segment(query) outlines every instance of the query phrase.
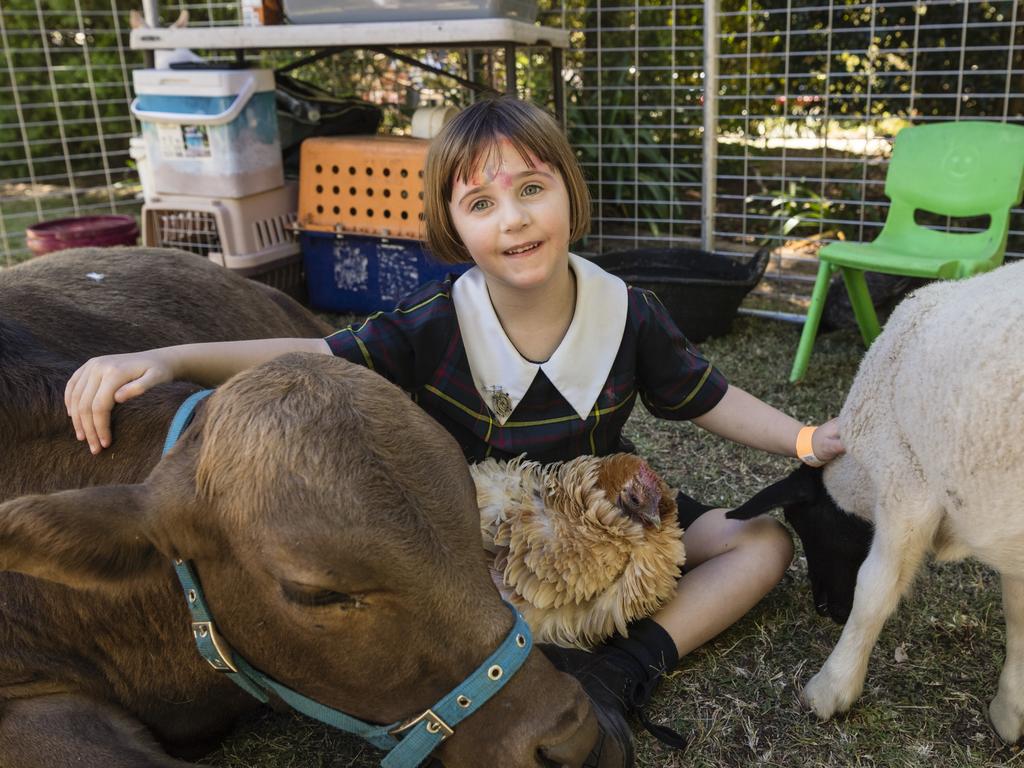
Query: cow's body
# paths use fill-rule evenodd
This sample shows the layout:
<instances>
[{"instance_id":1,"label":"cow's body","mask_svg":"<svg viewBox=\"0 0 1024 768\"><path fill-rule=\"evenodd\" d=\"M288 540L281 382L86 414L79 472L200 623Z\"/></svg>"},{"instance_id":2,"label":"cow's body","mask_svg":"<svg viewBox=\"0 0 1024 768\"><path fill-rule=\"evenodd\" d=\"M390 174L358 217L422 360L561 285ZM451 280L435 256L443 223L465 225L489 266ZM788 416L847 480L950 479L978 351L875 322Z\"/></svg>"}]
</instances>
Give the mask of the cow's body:
<instances>
[{"instance_id":1,"label":"cow's body","mask_svg":"<svg viewBox=\"0 0 1024 768\"><path fill-rule=\"evenodd\" d=\"M0 766L185 766L162 750L188 757L206 748L257 702L207 665L194 650L185 600L169 560L176 555L194 560L223 634L251 663L314 698L367 719L384 722L419 713L491 652L511 622L479 563L473 488L455 443L402 394L374 374L326 356L290 356L233 379L206 402L174 451L161 461L163 437L178 406L197 385L167 384L114 409L114 446L95 457L76 439L63 407L63 387L72 370L91 356L197 341L322 335L328 328L289 299L187 254L129 249L70 252L0 272L0 435L0 639ZM541 753L578 765L597 733L580 689L534 653L501 695L509 704L523 695L536 710L537 688L551 691L548 723L532 714L509 730L510 742L501 744L485 707L442 749L448 764L468 765L491 748L509 756L508 765L533 766ZM328 608L314 607L303 595L315 585L325 585ZM424 574L449 590L443 601L423 591ZM452 640L453 626L464 625L473 606L479 626ZM417 439L432 445L430 466L414 452ZM414 646L422 632L440 635L436 648ZM421 550L408 546L406 531L424 541ZM461 550L479 570L458 565ZM430 537L447 538L434 556ZM384 429L393 418L405 429Z\"/></svg>"}]
</instances>

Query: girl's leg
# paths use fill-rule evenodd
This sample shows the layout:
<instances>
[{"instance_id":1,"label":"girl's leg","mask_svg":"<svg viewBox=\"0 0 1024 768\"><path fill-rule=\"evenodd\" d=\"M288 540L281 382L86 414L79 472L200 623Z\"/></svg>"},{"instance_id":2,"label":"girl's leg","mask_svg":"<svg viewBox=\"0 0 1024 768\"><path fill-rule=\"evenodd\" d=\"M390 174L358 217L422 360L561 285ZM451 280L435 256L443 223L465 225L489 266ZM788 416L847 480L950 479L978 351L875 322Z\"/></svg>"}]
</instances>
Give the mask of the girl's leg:
<instances>
[{"instance_id":1,"label":"girl's leg","mask_svg":"<svg viewBox=\"0 0 1024 768\"><path fill-rule=\"evenodd\" d=\"M685 530L684 539L687 561L674 598L652 617L671 637L680 656L686 655L736 622L757 604L781 579L793 558L793 545L788 531L772 518L765 516L748 520L729 520L724 509L712 509L702 514Z\"/></svg>"},{"instance_id":2,"label":"girl's leg","mask_svg":"<svg viewBox=\"0 0 1024 768\"><path fill-rule=\"evenodd\" d=\"M792 559L793 545L787 530L771 518L763 517L746 521L728 520L723 509L709 509L690 523L684 534L687 558L686 571L680 580L675 597L654 616L630 624L628 637L615 636L592 652L540 646L557 668L577 677L599 711L605 732L627 751L633 749L624 715L636 713L650 731L669 746L682 747L686 741L673 731L649 722L642 711L663 675L677 664L679 658L703 644L740 619L778 583Z\"/></svg>"}]
</instances>

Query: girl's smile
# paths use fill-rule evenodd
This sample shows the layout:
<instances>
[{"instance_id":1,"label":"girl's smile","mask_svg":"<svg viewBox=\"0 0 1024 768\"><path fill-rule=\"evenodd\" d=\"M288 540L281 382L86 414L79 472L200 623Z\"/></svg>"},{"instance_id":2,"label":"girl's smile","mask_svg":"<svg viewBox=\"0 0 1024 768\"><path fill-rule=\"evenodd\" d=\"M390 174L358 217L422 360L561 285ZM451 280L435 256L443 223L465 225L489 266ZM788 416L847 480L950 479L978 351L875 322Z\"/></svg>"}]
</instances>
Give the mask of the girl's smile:
<instances>
[{"instance_id":1,"label":"girl's smile","mask_svg":"<svg viewBox=\"0 0 1024 768\"><path fill-rule=\"evenodd\" d=\"M525 255L531 253L542 244L538 242L534 242L508 249L504 253L509 256L514 256Z\"/></svg>"}]
</instances>

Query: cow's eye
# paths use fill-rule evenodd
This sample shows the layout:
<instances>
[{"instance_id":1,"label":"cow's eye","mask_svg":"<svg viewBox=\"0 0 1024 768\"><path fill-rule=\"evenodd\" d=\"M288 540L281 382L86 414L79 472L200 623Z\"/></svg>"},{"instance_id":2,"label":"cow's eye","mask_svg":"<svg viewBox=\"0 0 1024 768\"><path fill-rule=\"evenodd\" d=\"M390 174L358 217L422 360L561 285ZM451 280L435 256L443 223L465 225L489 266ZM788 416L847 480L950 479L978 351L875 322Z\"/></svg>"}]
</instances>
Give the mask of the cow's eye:
<instances>
[{"instance_id":1,"label":"cow's eye","mask_svg":"<svg viewBox=\"0 0 1024 768\"><path fill-rule=\"evenodd\" d=\"M298 605L312 607L335 605L346 608L356 608L362 605L361 596L357 595L322 589L291 583L281 583L283 596L289 601Z\"/></svg>"}]
</instances>

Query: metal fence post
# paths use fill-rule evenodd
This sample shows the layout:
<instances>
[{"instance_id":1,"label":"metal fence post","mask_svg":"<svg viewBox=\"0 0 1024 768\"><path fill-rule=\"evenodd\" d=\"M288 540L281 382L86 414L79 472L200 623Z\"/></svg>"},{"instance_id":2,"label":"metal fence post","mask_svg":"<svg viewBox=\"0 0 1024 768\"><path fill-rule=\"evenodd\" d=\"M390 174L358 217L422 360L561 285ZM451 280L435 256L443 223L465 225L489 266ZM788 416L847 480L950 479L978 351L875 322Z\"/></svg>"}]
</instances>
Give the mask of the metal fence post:
<instances>
[{"instance_id":1,"label":"metal fence post","mask_svg":"<svg viewBox=\"0 0 1024 768\"><path fill-rule=\"evenodd\" d=\"M159 26L159 0L143 0L143 14L146 24L153 29Z\"/></svg>"},{"instance_id":2,"label":"metal fence post","mask_svg":"<svg viewBox=\"0 0 1024 768\"><path fill-rule=\"evenodd\" d=\"M714 240L717 153L718 83L719 22L718 15L718 0L704 0L703 89L703 116L702 209L701 230L702 250L712 253Z\"/></svg>"}]
</instances>

